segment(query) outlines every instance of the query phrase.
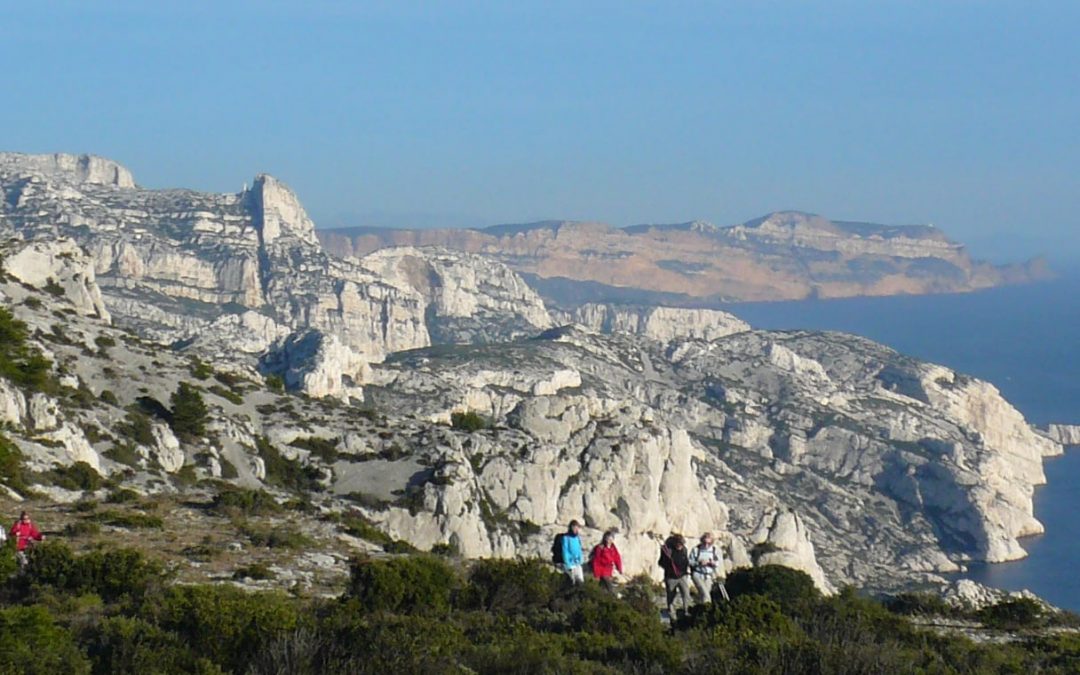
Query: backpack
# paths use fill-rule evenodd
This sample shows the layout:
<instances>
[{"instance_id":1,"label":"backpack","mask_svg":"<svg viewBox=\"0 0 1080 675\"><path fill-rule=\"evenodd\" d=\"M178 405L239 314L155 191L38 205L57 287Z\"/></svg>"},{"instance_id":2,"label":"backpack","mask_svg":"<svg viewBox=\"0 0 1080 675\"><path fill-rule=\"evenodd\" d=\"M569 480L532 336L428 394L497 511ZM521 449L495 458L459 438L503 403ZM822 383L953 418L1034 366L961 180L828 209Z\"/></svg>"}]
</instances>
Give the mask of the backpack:
<instances>
[{"instance_id":1,"label":"backpack","mask_svg":"<svg viewBox=\"0 0 1080 675\"><path fill-rule=\"evenodd\" d=\"M560 533L555 537L551 547L552 561L554 564L559 565L563 564L563 539L566 535L566 533Z\"/></svg>"}]
</instances>

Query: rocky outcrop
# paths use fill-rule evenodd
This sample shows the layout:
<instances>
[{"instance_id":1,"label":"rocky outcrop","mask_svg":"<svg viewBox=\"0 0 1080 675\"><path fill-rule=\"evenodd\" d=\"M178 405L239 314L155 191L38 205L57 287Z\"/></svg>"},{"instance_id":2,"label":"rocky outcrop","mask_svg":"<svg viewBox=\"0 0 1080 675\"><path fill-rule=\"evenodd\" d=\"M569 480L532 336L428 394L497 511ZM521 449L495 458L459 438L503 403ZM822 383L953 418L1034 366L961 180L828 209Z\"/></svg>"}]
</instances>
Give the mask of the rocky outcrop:
<instances>
[{"instance_id":1,"label":"rocky outcrop","mask_svg":"<svg viewBox=\"0 0 1080 675\"><path fill-rule=\"evenodd\" d=\"M1046 430L1046 435L1054 441L1063 445L1072 446L1080 446L1080 425L1049 424Z\"/></svg>"},{"instance_id":2,"label":"rocky outcrop","mask_svg":"<svg viewBox=\"0 0 1080 675\"><path fill-rule=\"evenodd\" d=\"M300 333L294 333L274 343L261 360L262 371L281 375L287 388L304 392L313 397L330 396L347 400L354 398L362 402L364 393L358 384L368 379L369 363L344 344L335 336L316 331L307 331Z\"/></svg>"},{"instance_id":3,"label":"rocky outcrop","mask_svg":"<svg viewBox=\"0 0 1080 675\"><path fill-rule=\"evenodd\" d=\"M834 590L817 561L809 532L799 515L793 511L765 514L758 528L750 537L754 547L752 551L754 565L781 565L802 571L808 574L819 588L827 592Z\"/></svg>"},{"instance_id":4,"label":"rocky outcrop","mask_svg":"<svg viewBox=\"0 0 1080 675\"><path fill-rule=\"evenodd\" d=\"M6 246L0 249L0 270L21 282L35 288L46 290L53 295L64 296L76 310L83 314L100 318L109 321L110 317L96 282L93 262L75 242L69 239L35 241L24 246Z\"/></svg>"},{"instance_id":5,"label":"rocky outcrop","mask_svg":"<svg viewBox=\"0 0 1080 675\"><path fill-rule=\"evenodd\" d=\"M679 339L699 339L708 341L751 329L749 324L726 312L704 309L686 309L670 307L640 307L587 303L570 312L559 312L556 317L562 323L576 323L596 331L606 333L618 332L642 335L666 344Z\"/></svg>"},{"instance_id":6,"label":"rocky outcrop","mask_svg":"<svg viewBox=\"0 0 1080 675\"><path fill-rule=\"evenodd\" d=\"M330 252L358 257L381 248L400 246L435 246L488 255L526 275L551 304L573 307L585 301L695 306L721 300L771 300L966 291L1047 277L1043 263L997 267L971 259L963 247L932 226L891 226L833 221L811 214L786 210L728 228L701 222L617 228L599 223L554 221L471 230L399 230L372 228L325 230L317 233Z\"/></svg>"}]
</instances>

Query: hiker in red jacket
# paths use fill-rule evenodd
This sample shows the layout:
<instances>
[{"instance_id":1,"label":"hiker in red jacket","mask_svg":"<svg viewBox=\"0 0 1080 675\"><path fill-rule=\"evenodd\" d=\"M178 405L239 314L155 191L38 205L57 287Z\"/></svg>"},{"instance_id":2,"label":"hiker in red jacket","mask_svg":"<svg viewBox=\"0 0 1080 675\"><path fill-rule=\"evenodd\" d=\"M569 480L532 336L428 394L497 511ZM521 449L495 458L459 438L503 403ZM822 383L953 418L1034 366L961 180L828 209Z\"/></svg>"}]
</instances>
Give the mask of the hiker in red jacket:
<instances>
[{"instance_id":1,"label":"hiker in red jacket","mask_svg":"<svg viewBox=\"0 0 1080 675\"><path fill-rule=\"evenodd\" d=\"M11 537L15 539L16 543L16 556L20 569L25 568L28 562L26 551L33 541L43 541L43 535L32 523L28 512L23 511L19 519L12 526L9 533Z\"/></svg>"},{"instance_id":2,"label":"hiker in red jacket","mask_svg":"<svg viewBox=\"0 0 1080 675\"><path fill-rule=\"evenodd\" d=\"M594 577L608 590L614 592L613 575L616 568L621 576L623 572L621 556L614 543L615 531L610 530L604 533L601 543L595 546L591 553L592 572Z\"/></svg>"}]
</instances>

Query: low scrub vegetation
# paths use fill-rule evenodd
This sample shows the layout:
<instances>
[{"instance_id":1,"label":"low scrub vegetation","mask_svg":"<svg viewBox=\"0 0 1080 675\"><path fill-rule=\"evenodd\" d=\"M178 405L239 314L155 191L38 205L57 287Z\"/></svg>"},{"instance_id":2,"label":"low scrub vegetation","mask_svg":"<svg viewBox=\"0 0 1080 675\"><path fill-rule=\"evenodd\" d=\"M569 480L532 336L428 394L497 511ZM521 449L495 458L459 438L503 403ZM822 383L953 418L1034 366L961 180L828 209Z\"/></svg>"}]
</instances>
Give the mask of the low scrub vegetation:
<instances>
[{"instance_id":1,"label":"low scrub vegetation","mask_svg":"<svg viewBox=\"0 0 1080 675\"><path fill-rule=\"evenodd\" d=\"M101 549L78 555L63 544L48 542L33 549L26 572L0 580L0 672L54 673L396 673L400 672L541 673L1069 673L1080 668L1080 640L1075 633L1032 634L1005 644L983 643L921 629L889 606L908 612L929 610L929 603L914 597L886 605L846 590L831 598L819 595L806 575L777 567L735 571L729 578L732 600L695 609L671 626L662 625L655 602L659 589L647 579L635 579L618 599L593 583L567 589L563 577L542 561L481 560L465 567L429 555L354 560L345 594L336 599L302 599L274 592L249 592L227 585L172 585L165 569L131 549ZM1008 601L989 613L1012 620L1032 620L1026 602ZM269 579L272 569L252 561L234 570L236 579ZM0 551L0 562L11 568L11 550Z\"/></svg>"}]
</instances>

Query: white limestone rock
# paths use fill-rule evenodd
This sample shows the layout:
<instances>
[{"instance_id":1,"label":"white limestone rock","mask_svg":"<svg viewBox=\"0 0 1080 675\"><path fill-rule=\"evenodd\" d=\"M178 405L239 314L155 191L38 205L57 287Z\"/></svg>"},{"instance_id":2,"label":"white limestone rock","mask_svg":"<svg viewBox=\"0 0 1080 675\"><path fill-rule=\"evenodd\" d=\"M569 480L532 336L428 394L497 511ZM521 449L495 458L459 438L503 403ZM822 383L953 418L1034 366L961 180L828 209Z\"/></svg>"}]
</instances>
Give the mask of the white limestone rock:
<instances>
[{"instance_id":1,"label":"white limestone rock","mask_svg":"<svg viewBox=\"0 0 1080 675\"><path fill-rule=\"evenodd\" d=\"M1080 446L1080 425L1051 424L1047 426L1046 435L1051 439L1058 443L1068 446Z\"/></svg>"},{"instance_id":2,"label":"white limestone rock","mask_svg":"<svg viewBox=\"0 0 1080 675\"><path fill-rule=\"evenodd\" d=\"M573 322L602 333L621 332L642 335L666 344L681 339L697 339L710 341L751 329L748 324L729 313L717 310L664 307L643 307L588 303L577 308L572 312L559 314L557 318L564 323Z\"/></svg>"},{"instance_id":3,"label":"white limestone rock","mask_svg":"<svg viewBox=\"0 0 1080 675\"><path fill-rule=\"evenodd\" d=\"M265 371L281 375L289 389L301 391L313 397L333 396L347 401L351 399L363 401L363 388L358 384L366 380L370 365L364 358L342 343L336 336L310 330L293 334L275 342L262 360L262 366Z\"/></svg>"},{"instance_id":4,"label":"white limestone rock","mask_svg":"<svg viewBox=\"0 0 1080 675\"><path fill-rule=\"evenodd\" d=\"M2 258L2 270L25 284L41 289L59 288L77 311L85 315L97 317L109 322L110 316L105 307L100 290L96 283L93 264L82 249L71 239L48 239L32 241L15 247L15 251L7 250Z\"/></svg>"},{"instance_id":5,"label":"white limestone rock","mask_svg":"<svg viewBox=\"0 0 1080 675\"><path fill-rule=\"evenodd\" d=\"M756 549L760 551L755 557L754 564L760 566L774 564L786 566L807 573L822 592L829 594L835 590L826 578L825 574L816 560L813 543L802 519L794 511L785 511L766 515L751 537Z\"/></svg>"}]
</instances>

